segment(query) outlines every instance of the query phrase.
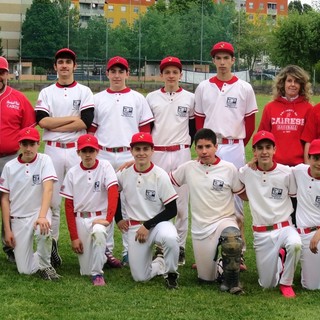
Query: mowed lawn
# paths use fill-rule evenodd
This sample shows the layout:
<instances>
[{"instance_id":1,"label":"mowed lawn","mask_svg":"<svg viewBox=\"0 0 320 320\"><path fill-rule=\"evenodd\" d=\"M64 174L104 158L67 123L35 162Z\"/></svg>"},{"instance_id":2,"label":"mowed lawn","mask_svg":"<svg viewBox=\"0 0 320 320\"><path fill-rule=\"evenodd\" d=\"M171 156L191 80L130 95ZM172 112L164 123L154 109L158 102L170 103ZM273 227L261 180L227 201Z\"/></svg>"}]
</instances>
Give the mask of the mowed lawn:
<instances>
[{"instance_id":1,"label":"mowed lawn","mask_svg":"<svg viewBox=\"0 0 320 320\"><path fill-rule=\"evenodd\" d=\"M63 259L63 264L58 272L63 278L58 282L50 282L41 280L37 275L26 276L18 274L14 265L7 262L2 251L0 253L0 301L1 319L46 319L50 320L61 319L137 319L141 320L158 319L195 319L199 320L210 319L222 320L227 319L275 320L282 319L295 320L319 319L320 309L319 303L320 297L320 291L309 291L302 289L300 282L300 268L297 269L295 280L296 299L286 299L282 297L278 289L263 290L258 284L258 279L252 242L251 221L250 213L247 204L245 204L246 231L247 249L245 257L248 271L241 274L241 282L245 291L245 295L237 296L220 292L218 284L208 285L199 284L197 280L197 273L190 268L194 262L191 239L189 235L186 250L186 265L179 268L180 277L179 281L180 289L171 292L165 288L163 277L158 277L146 283L136 283L131 279L129 268L117 269L105 269L105 277L108 284L104 287L93 287L89 277L80 277L77 258L70 248L70 242L64 214L62 211L61 232L59 243L60 253ZM120 232L115 228L115 255L121 257L122 246ZM257 116L258 123L264 106L271 98L270 96L256 95L260 111ZM25 92L34 105L37 98L38 92ZM313 103L320 102L320 97L313 97ZM251 156L250 146L247 147L247 156Z\"/></svg>"}]
</instances>

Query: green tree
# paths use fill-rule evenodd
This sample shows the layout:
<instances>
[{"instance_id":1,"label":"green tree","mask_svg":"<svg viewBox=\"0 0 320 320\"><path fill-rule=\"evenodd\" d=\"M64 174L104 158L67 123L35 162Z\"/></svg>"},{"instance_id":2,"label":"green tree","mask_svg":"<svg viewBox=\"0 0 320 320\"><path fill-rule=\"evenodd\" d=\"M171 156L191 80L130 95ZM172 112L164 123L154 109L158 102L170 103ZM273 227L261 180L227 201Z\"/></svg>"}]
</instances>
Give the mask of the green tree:
<instances>
[{"instance_id":1,"label":"green tree","mask_svg":"<svg viewBox=\"0 0 320 320\"><path fill-rule=\"evenodd\" d=\"M312 11L313 11L313 9L310 5L306 4L302 4L300 0L293 0L295 1L291 1L288 6L288 10L289 14L292 13L296 12L300 14L306 13Z\"/></svg>"}]
</instances>

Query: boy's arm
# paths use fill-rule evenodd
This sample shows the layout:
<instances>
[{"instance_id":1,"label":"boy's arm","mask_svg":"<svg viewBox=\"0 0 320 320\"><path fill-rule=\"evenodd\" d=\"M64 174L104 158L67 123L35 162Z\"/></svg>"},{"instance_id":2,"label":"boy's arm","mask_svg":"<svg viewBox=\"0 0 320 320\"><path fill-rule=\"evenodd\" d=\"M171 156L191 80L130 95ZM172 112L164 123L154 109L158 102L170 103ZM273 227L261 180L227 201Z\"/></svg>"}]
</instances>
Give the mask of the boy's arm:
<instances>
[{"instance_id":1,"label":"boy's arm","mask_svg":"<svg viewBox=\"0 0 320 320\"><path fill-rule=\"evenodd\" d=\"M44 235L44 234L48 234L50 230L50 224L47 218L47 213L50 207L50 205L52 198L53 190L53 186L54 180L47 180L42 183L43 188L42 199L41 206L37 220L35 222L34 227L36 228L38 224L40 227L40 233Z\"/></svg>"},{"instance_id":2,"label":"boy's arm","mask_svg":"<svg viewBox=\"0 0 320 320\"><path fill-rule=\"evenodd\" d=\"M9 193L2 193L1 196L1 207L2 211L3 223L5 234L5 241L8 246L14 248L15 246L15 241L14 236L11 229L10 222L10 206Z\"/></svg>"}]
</instances>

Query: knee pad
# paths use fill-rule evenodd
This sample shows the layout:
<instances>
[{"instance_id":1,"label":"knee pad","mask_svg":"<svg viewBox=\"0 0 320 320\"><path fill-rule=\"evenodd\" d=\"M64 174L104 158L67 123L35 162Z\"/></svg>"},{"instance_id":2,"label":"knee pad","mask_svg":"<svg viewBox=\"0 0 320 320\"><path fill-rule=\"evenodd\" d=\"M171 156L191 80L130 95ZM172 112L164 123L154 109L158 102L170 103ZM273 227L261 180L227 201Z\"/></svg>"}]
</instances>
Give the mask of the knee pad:
<instances>
[{"instance_id":1,"label":"knee pad","mask_svg":"<svg viewBox=\"0 0 320 320\"><path fill-rule=\"evenodd\" d=\"M223 282L220 288L223 291L227 291L238 294L242 292L239 281L240 275L240 265L242 249L243 246L241 237L240 230L235 227L231 226L224 229L220 236L219 242L221 246L221 251L223 271Z\"/></svg>"}]
</instances>

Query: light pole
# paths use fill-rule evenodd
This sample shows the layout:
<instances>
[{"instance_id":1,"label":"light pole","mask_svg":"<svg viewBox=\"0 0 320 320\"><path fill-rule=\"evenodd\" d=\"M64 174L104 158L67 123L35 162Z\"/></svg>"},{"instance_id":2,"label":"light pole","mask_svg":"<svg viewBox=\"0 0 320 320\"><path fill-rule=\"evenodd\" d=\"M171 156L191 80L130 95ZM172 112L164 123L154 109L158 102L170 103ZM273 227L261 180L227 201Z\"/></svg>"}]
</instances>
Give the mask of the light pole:
<instances>
[{"instance_id":1,"label":"light pole","mask_svg":"<svg viewBox=\"0 0 320 320\"><path fill-rule=\"evenodd\" d=\"M203 12L204 8L203 4L203 0L202 0L201 17L201 31L200 42L201 40L200 45L200 63L202 66L203 56L203 20L204 16Z\"/></svg>"},{"instance_id":2,"label":"light pole","mask_svg":"<svg viewBox=\"0 0 320 320\"><path fill-rule=\"evenodd\" d=\"M108 32L109 34L108 27L108 6L106 8L106 41L105 39L106 43L106 61L108 61ZM108 2L107 0L105 2L106 5L108 5Z\"/></svg>"},{"instance_id":3,"label":"light pole","mask_svg":"<svg viewBox=\"0 0 320 320\"><path fill-rule=\"evenodd\" d=\"M139 17L139 27L138 34L139 32L138 37L139 35L138 44L138 60L139 58L138 65L138 81L140 81L141 71L141 60L140 62L141 58L141 0L140 0L140 4Z\"/></svg>"}]
</instances>

